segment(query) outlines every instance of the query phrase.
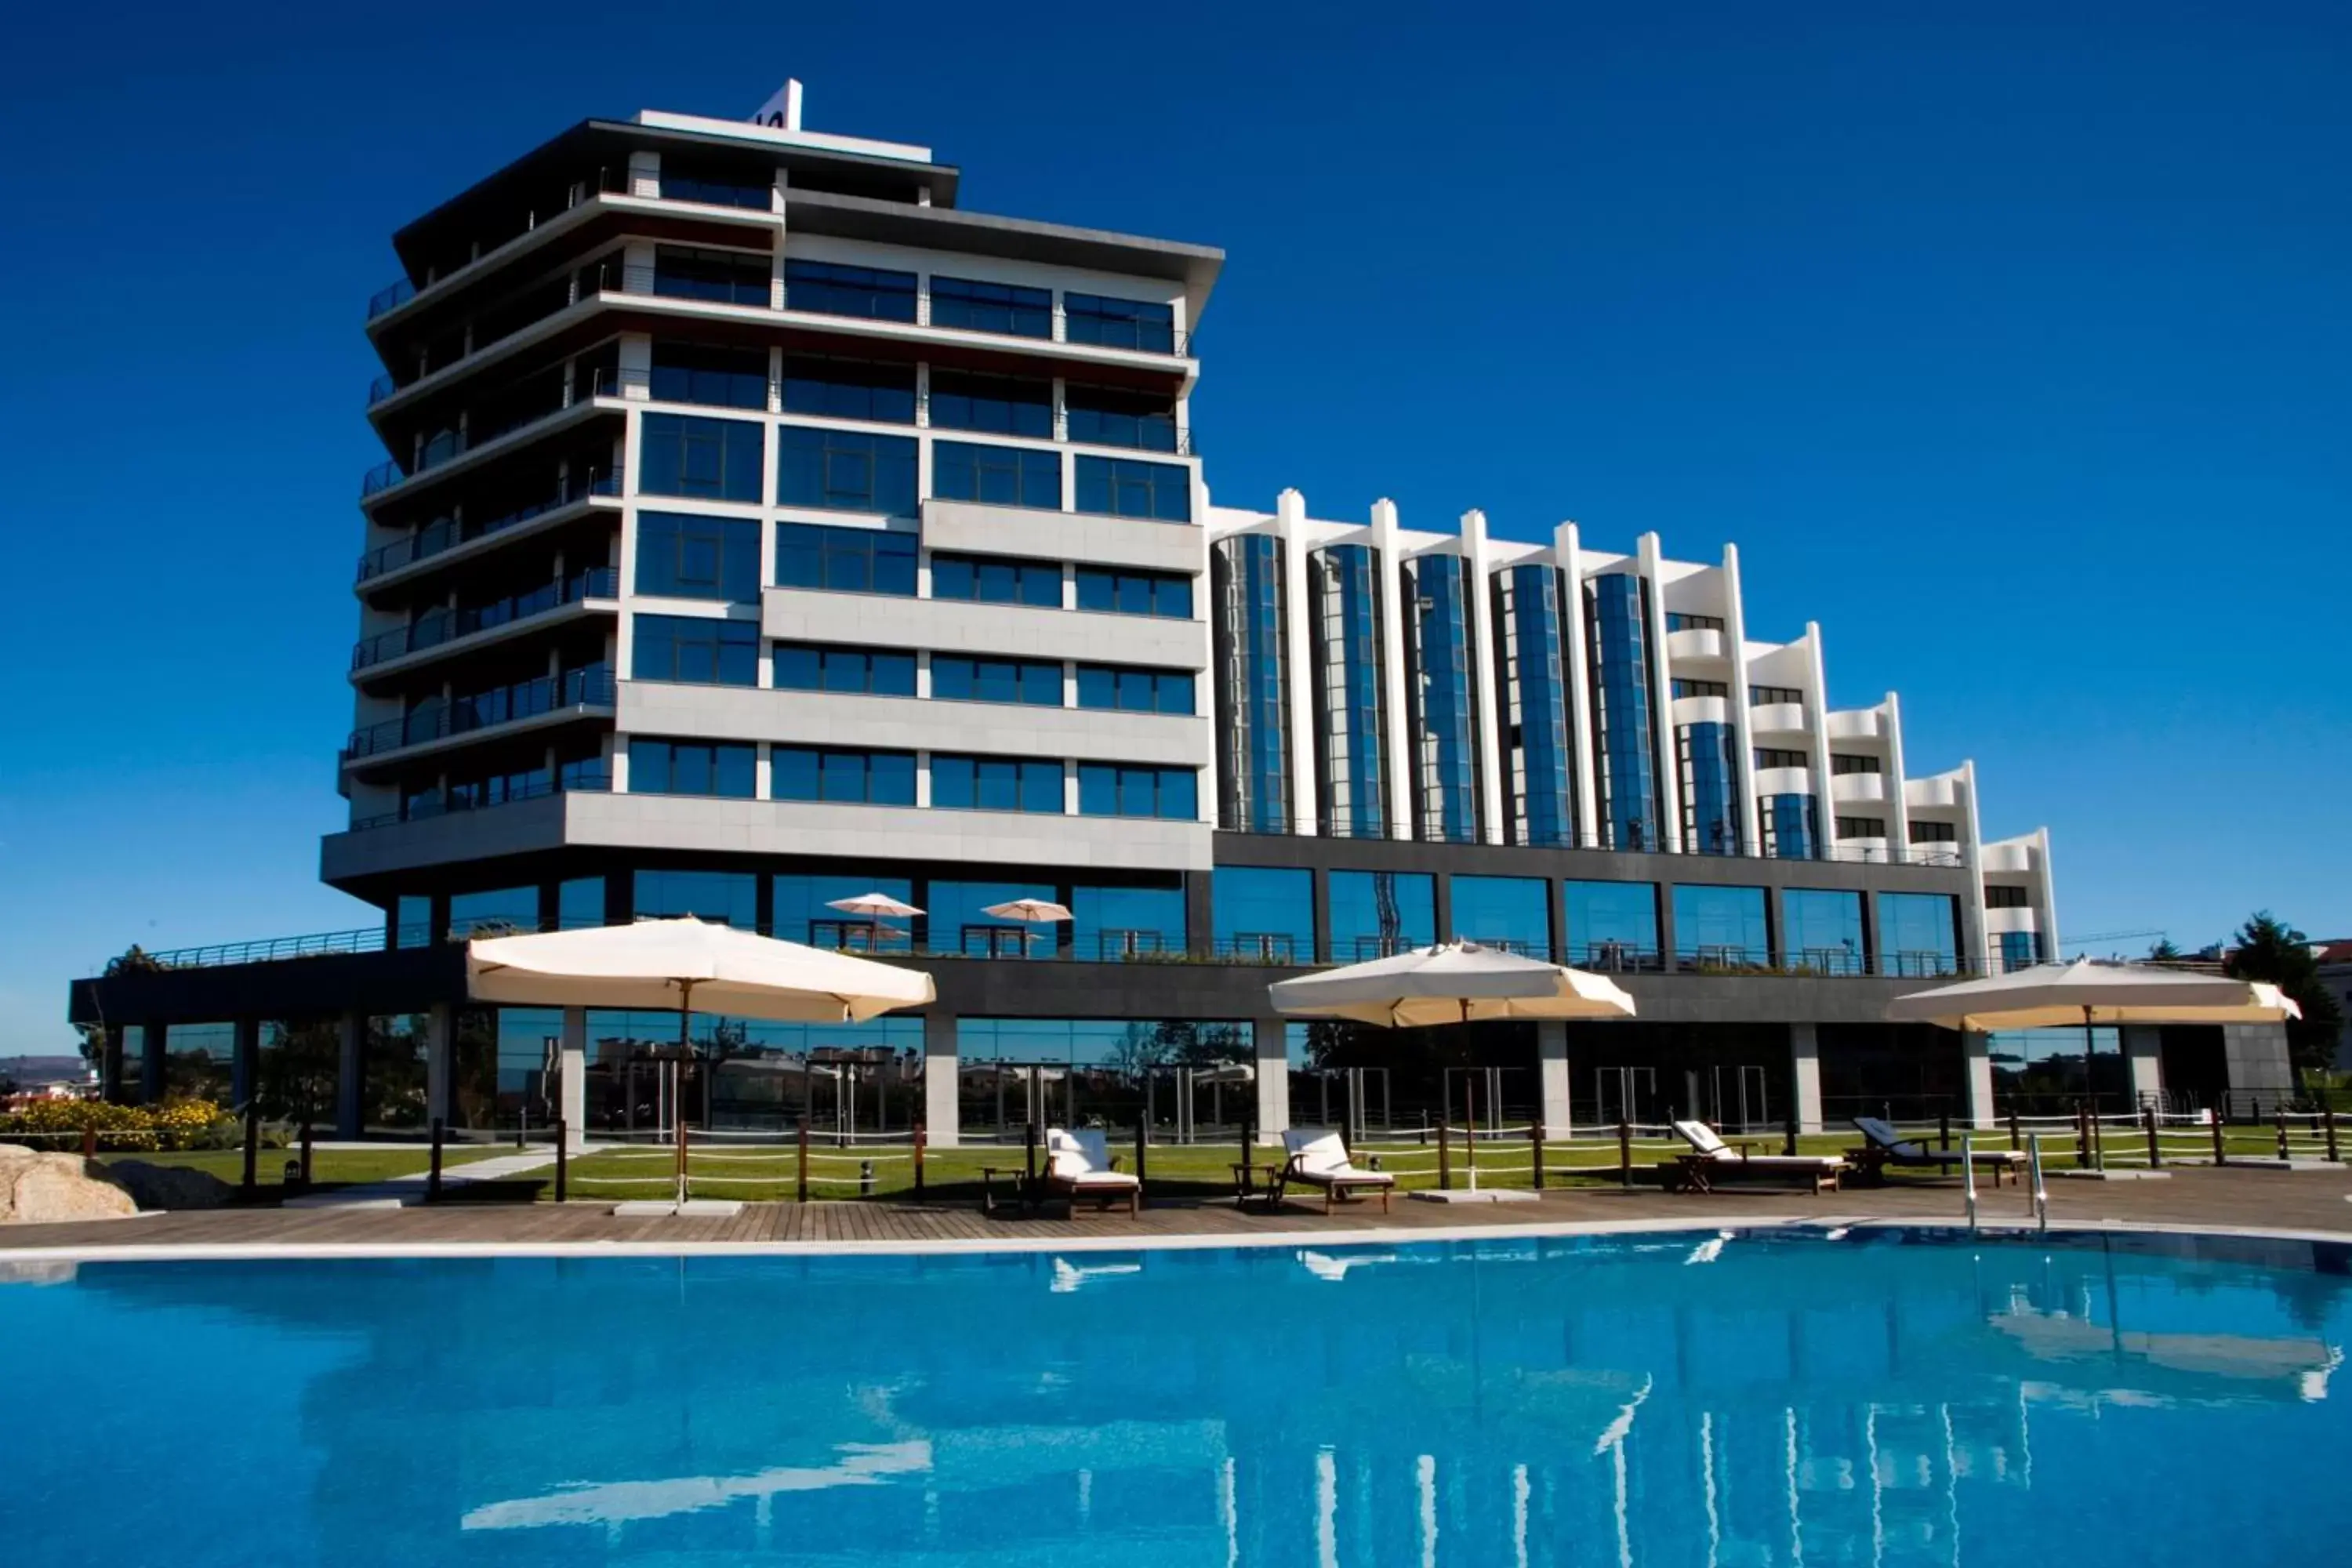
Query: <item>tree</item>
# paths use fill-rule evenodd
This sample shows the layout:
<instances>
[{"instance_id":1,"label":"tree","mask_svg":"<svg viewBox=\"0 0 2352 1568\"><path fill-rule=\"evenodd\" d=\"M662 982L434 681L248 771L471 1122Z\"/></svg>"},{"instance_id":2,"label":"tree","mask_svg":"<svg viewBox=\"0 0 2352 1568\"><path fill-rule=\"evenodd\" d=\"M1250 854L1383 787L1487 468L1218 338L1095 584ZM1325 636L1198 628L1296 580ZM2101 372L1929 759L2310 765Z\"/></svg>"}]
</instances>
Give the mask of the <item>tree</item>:
<instances>
[{"instance_id":1,"label":"tree","mask_svg":"<svg viewBox=\"0 0 2352 1568\"><path fill-rule=\"evenodd\" d=\"M122 953L108 960L101 972L101 978L111 978L129 973L157 972L168 967L134 943ZM103 1025L81 1024L76 1026L80 1037L79 1044L79 1052L86 1063L103 1068L106 1032Z\"/></svg>"},{"instance_id":2,"label":"tree","mask_svg":"<svg viewBox=\"0 0 2352 1568\"><path fill-rule=\"evenodd\" d=\"M2161 937L2150 946L2147 956L2148 962L2159 963L2179 962L2183 956L2181 950L2168 937Z\"/></svg>"},{"instance_id":3,"label":"tree","mask_svg":"<svg viewBox=\"0 0 2352 1568\"><path fill-rule=\"evenodd\" d=\"M2318 980L2316 962L2305 933L2285 924L2263 910L2253 914L2238 932L2236 945L2224 960L2224 971L2234 977L2273 984L2303 1010L2301 1020L2290 1019L2285 1026L2290 1055L2298 1074L2331 1067L2344 1017L2334 996Z\"/></svg>"}]
</instances>

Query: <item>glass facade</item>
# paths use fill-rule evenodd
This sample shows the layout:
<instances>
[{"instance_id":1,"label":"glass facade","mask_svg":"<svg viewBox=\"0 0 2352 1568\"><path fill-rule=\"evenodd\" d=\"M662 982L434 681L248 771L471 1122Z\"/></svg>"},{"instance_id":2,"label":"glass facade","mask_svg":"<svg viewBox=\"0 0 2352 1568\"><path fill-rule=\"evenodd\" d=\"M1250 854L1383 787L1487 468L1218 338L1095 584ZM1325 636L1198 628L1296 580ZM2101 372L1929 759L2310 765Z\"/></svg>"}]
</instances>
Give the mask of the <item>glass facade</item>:
<instances>
[{"instance_id":1,"label":"glass facade","mask_svg":"<svg viewBox=\"0 0 2352 1568\"><path fill-rule=\"evenodd\" d=\"M791 522L777 524L776 580L779 586L914 596L918 584L918 545L915 534L872 529L833 527Z\"/></svg>"},{"instance_id":2,"label":"glass facade","mask_svg":"<svg viewBox=\"0 0 2352 1568\"><path fill-rule=\"evenodd\" d=\"M1819 857L1818 810L1816 797L1809 794L1784 794L1759 797L1759 818L1763 839L1762 853L1769 858L1809 859Z\"/></svg>"},{"instance_id":3,"label":"glass facade","mask_svg":"<svg viewBox=\"0 0 2352 1568\"><path fill-rule=\"evenodd\" d=\"M910 917L881 918L846 913L832 907L833 902L877 893L911 906L915 901L909 879L854 874L782 874L772 878L772 934L782 939L827 948L903 952L912 950Z\"/></svg>"},{"instance_id":4,"label":"glass facade","mask_svg":"<svg viewBox=\"0 0 2352 1568\"><path fill-rule=\"evenodd\" d=\"M1195 679L1190 672L1132 667L1078 665L1076 671L1076 706L1083 710L1117 710L1192 716L1195 710Z\"/></svg>"},{"instance_id":5,"label":"glass facade","mask_svg":"<svg viewBox=\"0 0 2352 1568\"><path fill-rule=\"evenodd\" d=\"M1408 729L1411 749L1415 837L1430 842L1475 842L1478 837L1478 777L1472 677L1473 647L1465 584L1466 564L1458 555L1423 555L1406 562L1402 569L1406 613Z\"/></svg>"},{"instance_id":6,"label":"glass facade","mask_svg":"<svg viewBox=\"0 0 2352 1568\"><path fill-rule=\"evenodd\" d=\"M657 342L651 345L649 387L652 401L705 405L765 411L768 406L768 357L766 350Z\"/></svg>"},{"instance_id":7,"label":"glass facade","mask_svg":"<svg viewBox=\"0 0 2352 1568\"><path fill-rule=\"evenodd\" d=\"M1052 382L933 368L929 385L929 422L934 429L954 429L1052 439L1055 434ZM1042 455L1052 458L1058 474L1059 454L1048 452Z\"/></svg>"},{"instance_id":8,"label":"glass facade","mask_svg":"<svg viewBox=\"0 0 2352 1568\"><path fill-rule=\"evenodd\" d=\"M1317 640L1318 677L1314 683L1318 732L1318 817L1319 832L1329 837L1378 837L1386 836L1384 740L1382 731L1380 589L1377 554L1367 545L1335 545L1314 552L1309 559L1309 584Z\"/></svg>"},{"instance_id":9,"label":"glass facade","mask_svg":"<svg viewBox=\"0 0 2352 1568\"><path fill-rule=\"evenodd\" d=\"M1315 959L1312 873L1305 868L1218 867L1212 873L1211 903L1215 951L1219 955L1274 963L1309 963Z\"/></svg>"},{"instance_id":10,"label":"glass facade","mask_svg":"<svg viewBox=\"0 0 2352 1568\"><path fill-rule=\"evenodd\" d=\"M1782 893L1782 962L1791 967L1821 973L1855 974L1866 972L1867 957L1861 896L1854 892L1818 889L1790 889Z\"/></svg>"},{"instance_id":11,"label":"glass facade","mask_svg":"<svg viewBox=\"0 0 2352 1568\"><path fill-rule=\"evenodd\" d=\"M757 623L702 616L677 616L638 614L631 616L632 679L663 682L756 686L759 630Z\"/></svg>"},{"instance_id":12,"label":"glass facade","mask_svg":"<svg viewBox=\"0 0 2352 1568\"><path fill-rule=\"evenodd\" d=\"M1328 875L1331 961L1344 964L1430 945L1436 941L1434 878L1423 873L1333 870Z\"/></svg>"},{"instance_id":13,"label":"glass facade","mask_svg":"<svg viewBox=\"0 0 2352 1568\"><path fill-rule=\"evenodd\" d=\"M911 752L778 745L771 752L771 798L777 800L910 806L916 804L915 755Z\"/></svg>"},{"instance_id":14,"label":"glass facade","mask_svg":"<svg viewBox=\"0 0 2352 1568\"><path fill-rule=\"evenodd\" d=\"M1654 850L1661 846L1649 651L1649 612L1645 585L1637 574L1620 573L1593 577L1585 585L1598 803L1602 847Z\"/></svg>"},{"instance_id":15,"label":"glass facade","mask_svg":"<svg viewBox=\"0 0 2352 1568\"><path fill-rule=\"evenodd\" d=\"M1676 727L1676 749L1682 790L1683 848L1687 853L1735 855L1742 848L1737 805L1741 792L1737 774L1735 735L1732 725L1715 721L1704 721Z\"/></svg>"},{"instance_id":16,"label":"glass facade","mask_svg":"<svg viewBox=\"0 0 2352 1568\"><path fill-rule=\"evenodd\" d=\"M1183 466L1129 459L1079 456L1075 460L1076 511L1104 514L1181 523L1191 521L1192 471Z\"/></svg>"},{"instance_id":17,"label":"glass facade","mask_svg":"<svg viewBox=\"0 0 2352 1568\"><path fill-rule=\"evenodd\" d=\"M2032 966L2042 960L2040 933L2032 931L2008 931L1999 933L1998 941L2000 963L2004 972Z\"/></svg>"},{"instance_id":18,"label":"glass facade","mask_svg":"<svg viewBox=\"0 0 2352 1568\"><path fill-rule=\"evenodd\" d=\"M930 279L930 325L1048 340L1053 334L1053 300L1051 289L936 276Z\"/></svg>"},{"instance_id":19,"label":"glass facade","mask_svg":"<svg viewBox=\"0 0 2352 1568\"><path fill-rule=\"evenodd\" d=\"M783 413L911 425L916 419L917 381L915 367L909 363L872 362L816 355L786 353L782 358L780 395Z\"/></svg>"},{"instance_id":20,"label":"glass facade","mask_svg":"<svg viewBox=\"0 0 2352 1568\"><path fill-rule=\"evenodd\" d=\"M748 931L757 926L758 879L752 874L718 871L642 869L634 873L632 910L637 919L689 916Z\"/></svg>"},{"instance_id":21,"label":"glass facade","mask_svg":"<svg viewBox=\"0 0 2352 1568\"><path fill-rule=\"evenodd\" d=\"M1080 959L1116 962L1155 954L1183 952L1188 940L1184 892L1178 887L1092 886L1080 884L1071 889L1073 955Z\"/></svg>"},{"instance_id":22,"label":"glass facade","mask_svg":"<svg viewBox=\"0 0 2352 1568\"><path fill-rule=\"evenodd\" d=\"M638 484L640 493L757 504L762 500L761 466L764 435L762 425L749 422L650 413L641 416Z\"/></svg>"},{"instance_id":23,"label":"glass facade","mask_svg":"<svg viewBox=\"0 0 2352 1568\"><path fill-rule=\"evenodd\" d=\"M1065 769L1059 760L933 753L930 762L930 805L936 808L1060 815L1065 811Z\"/></svg>"},{"instance_id":24,"label":"glass facade","mask_svg":"<svg viewBox=\"0 0 2352 1568\"><path fill-rule=\"evenodd\" d=\"M1139 615L1188 619L1192 616L1192 581L1187 575L1080 565L1075 570L1076 607L1082 611Z\"/></svg>"},{"instance_id":25,"label":"glass facade","mask_svg":"<svg viewBox=\"0 0 2352 1568\"><path fill-rule=\"evenodd\" d=\"M452 940L502 931L530 932L539 930L539 893L535 885L455 894L449 900L449 934Z\"/></svg>"},{"instance_id":26,"label":"glass facade","mask_svg":"<svg viewBox=\"0 0 2352 1568\"><path fill-rule=\"evenodd\" d=\"M1063 706L1064 685L1062 666L1058 662L933 654L930 662L930 697L940 700L994 702L1054 707Z\"/></svg>"},{"instance_id":27,"label":"glass facade","mask_svg":"<svg viewBox=\"0 0 2352 1568\"><path fill-rule=\"evenodd\" d=\"M930 564L931 597L1057 609L1063 603L1063 574L1059 564L1015 559L933 552Z\"/></svg>"},{"instance_id":28,"label":"glass facade","mask_svg":"<svg viewBox=\"0 0 2352 1568\"><path fill-rule=\"evenodd\" d=\"M1173 313L1171 305L1069 292L1064 298L1066 338L1067 342L1165 353L1174 352Z\"/></svg>"},{"instance_id":29,"label":"glass facade","mask_svg":"<svg viewBox=\"0 0 2352 1568\"><path fill-rule=\"evenodd\" d=\"M1061 462L1058 453L1043 449L1001 447L943 440L933 442L931 495L941 500L1053 510L1061 507Z\"/></svg>"},{"instance_id":30,"label":"glass facade","mask_svg":"<svg viewBox=\"0 0 2352 1568\"><path fill-rule=\"evenodd\" d=\"M1572 880L1564 883L1568 963L1597 968L1633 968L1654 963L1660 953L1658 887L1654 883Z\"/></svg>"},{"instance_id":31,"label":"glass facade","mask_svg":"<svg viewBox=\"0 0 2352 1568\"><path fill-rule=\"evenodd\" d=\"M1549 958L1552 952L1549 882L1542 879L1455 874L1450 879L1452 936L1538 958Z\"/></svg>"},{"instance_id":32,"label":"glass facade","mask_svg":"<svg viewBox=\"0 0 2352 1568\"><path fill-rule=\"evenodd\" d=\"M1499 644L1499 709L1504 727L1503 750L1508 784L1512 842L1530 845L1573 846L1575 839L1570 710L1563 655L1563 623L1559 571L1546 564L1515 565L1494 578L1494 620Z\"/></svg>"},{"instance_id":33,"label":"glass facade","mask_svg":"<svg viewBox=\"0 0 2352 1568\"><path fill-rule=\"evenodd\" d=\"M1127 447L1172 453L1180 449L1174 400L1167 394L1066 383L1064 400L1067 438L1075 443Z\"/></svg>"},{"instance_id":34,"label":"glass facade","mask_svg":"<svg viewBox=\"0 0 2352 1568\"><path fill-rule=\"evenodd\" d=\"M1061 896L1055 885L1034 882L977 882L935 879L927 884L927 941L929 951L980 956L1052 958L1057 946L1061 927L1055 923L1016 921L986 913L986 908L1025 899L1056 902Z\"/></svg>"},{"instance_id":35,"label":"glass facade","mask_svg":"<svg viewBox=\"0 0 2352 1568\"><path fill-rule=\"evenodd\" d=\"M558 886L558 921L561 929L571 930L600 926L605 923L605 881L601 876L565 879Z\"/></svg>"},{"instance_id":36,"label":"glass facade","mask_svg":"<svg viewBox=\"0 0 2352 1568\"><path fill-rule=\"evenodd\" d=\"M914 438L810 426L782 426L778 427L777 502L780 506L880 513L897 518L918 514L918 447Z\"/></svg>"},{"instance_id":37,"label":"glass facade","mask_svg":"<svg viewBox=\"0 0 2352 1568\"><path fill-rule=\"evenodd\" d=\"M1931 976L1955 973L1958 968L1958 905L1953 896L1937 894L1880 893L1875 896L1883 972L1904 976Z\"/></svg>"},{"instance_id":38,"label":"glass facade","mask_svg":"<svg viewBox=\"0 0 2352 1568\"><path fill-rule=\"evenodd\" d=\"M1215 621L1219 753L1220 825L1232 830L1275 833L1289 830L1287 661L1286 657L1282 541L1266 534L1244 534L1219 541L1213 553L1213 588L1218 606Z\"/></svg>"},{"instance_id":39,"label":"glass facade","mask_svg":"<svg viewBox=\"0 0 2352 1568\"><path fill-rule=\"evenodd\" d=\"M1144 817L1186 820L1198 820L1197 772L1192 768L1086 763L1078 764L1078 814L1086 816Z\"/></svg>"},{"instance_id":40,"label":"glass facade","mask_svg":"<svg viewBox=\"0 0 2352 1568\"><path fill-rule=\"evenodd\" d=\"M785 265L786 306L790 310L912 323L917 320L917 278L913 273L824 262L787 258Z\"/></svg>"},{"instance_id":41,"label":"glass facade","mask_svg":"<svg viewBox=\"0 0 2352 1568\"><path fill-rule=\"evenodd\" d=\"M917 694L917 657L911 652L854 647L778 642L772 656L773 687L782 689L839 691L910 698Z\"/></svg>"},{"instance_id":42,"label":"glass facade","mask_svg":"<svg viewBox=\"0 0 2352 1568\"><path fill-rule=\"evenodd\" d=\"M634 592L640 595L748 603L758 602L760 584L760 539L757 521L658 511L639 511L635 524L636 545Z\"/></svg>"},{"instance_id":43,"label":"glass facade","mask_svg":"<svg viewBox=\"0 0 2352 1568\"><path fill-rule=\"evenodd\" d=\"M730 743L633 736L628 739L629 793L690 795L748 799L755 795L755 747L750 743Z\"/></svg>"},{"instance_id":44,"label":"glass facade","mask_svg":"<svg viewBox=\"0 0 2352 1568\"><path fill-rule=\"evenodd\" d=\"M1672 889L1677 960L1684 963L1723 967L1768 964L1771 957L1765 889L1681 884Z\"/></svg>"}]
</instances>

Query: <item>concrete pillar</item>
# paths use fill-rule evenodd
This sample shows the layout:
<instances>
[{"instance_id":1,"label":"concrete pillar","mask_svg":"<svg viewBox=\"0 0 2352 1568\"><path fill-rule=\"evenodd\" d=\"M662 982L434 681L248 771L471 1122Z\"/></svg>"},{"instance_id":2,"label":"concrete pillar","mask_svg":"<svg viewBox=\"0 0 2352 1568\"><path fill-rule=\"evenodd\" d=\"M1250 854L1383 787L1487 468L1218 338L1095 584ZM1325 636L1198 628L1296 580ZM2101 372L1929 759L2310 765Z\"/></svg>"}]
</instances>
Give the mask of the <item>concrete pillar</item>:
<instances>
[{"instance_id":1,"label":"concrete pillar","mask_svg":"<svg viewBox=\"0 0 2352 1568\"><path fill-rule=\"evenodd\" d=\"M434 1004L427 1016L426 1064L427 1119L448 1124L454 1120L453 1075L454 1012L450 1004Z\"/></svg>"},{"instance_id":2,"label":"concrete pillar","mask_svg":"<svg viewBox=\"0 0 2352 1568\"><path fill-rule=\"evenodd\" d=\"M2164 1088L2161 1068L2161 1029L2149 1026L2126 1026L2121 1030L2123 1047L2129 1066L2130 1084L2136 1105L2158 1104Z\"/></svg>"},{"instance_id":3,"label":"concrete pillar","mask_svg":"<svg viewBox=\"0 0 2352 1568\"><path fill-rule=\"evenodd\" d=\"M1279 1142L1281 1134L1290 1127L1289 1084L1286 1022L1280 1018L1261 1018L1254 1021L1257 1132L1260 1142Z\"/></svg>"},{"instance_id":4,"label":"concrete pillar","mask_svg":"<svg viewBox=\"0 0 2352 1568\"><path fill-rule=\"evenodd\" d=\"M960 1144L960 1064L955 1017L935 1009L924 1015L924 1118L927 1144L931 1148L954 1148Z\"/></svg>"},{"instance_id":5,"label":"concrete pillar","mask_svg":"<svg viewBox=\"0 0 2352 1568\"><path fill-rule=\"evenodd\" d=\"M361 1136L362 1129L364 1055L367 1018L357 1011L349 1011L341 1016L335 1116L335 1137L352 1141Z\"/></svg>"},{"instance_id":6,"label":"concrete pillar","mask_svg":"<svg viewBox=\"0 0 2352 1568\"><path fill-rule=\"evenodd\" d=\"M567 1142L575 1150L584 1146L586 1116L585 1089L587 1024L585 1008L572 1007L563 1010L560 1050L560 1077L558 1111L567 1129Z\"/></svg>"},{"instance_id":7,"label":"concrete pillar","mask_svg":"<svg viewBox=\"0 0 2352 1568\"><path fill-rule=\"evenodd\" d=\"M1540 1118L1549 1136L1565 1136L1572 1125L1571 1077L1565 1022L1558 1021L1538 1021L1536 1026L1538 1045Z\"/></svg>"},{"instance_id":8,"label":"concrete pillar","mask_svg":"<svg viewBox=\"0 0 2352 1568\"><path fill-rule=\"evenodd\" d=\"M248 1105L257 1091L258 1073L259 1037L260 1020L251 1017L241 1017L233 1021L233 1033L231 1104L241 1111Z\"/></svg>"},{"instance_id":9,"label":"concrete pillar","mask_svg":"<svg viewBox=\"0 0 2352 1568\"><path fill-rule=\"evenodd\" d=\"M166 1079L165 1068L169 1025L151 1021L142 1026L141 1080L142 1103L152 1105L160 1103L163 1097Z\"/></svg>"},{"instance_id":10,"label":"concrete pillar","mask_svg":"<svg viewBox=\"0 0 2352 1568\"><path fill-rule=\"evenodd\" d=\"M125 1032L124 1026L104 1026L100 1063L100 1098L107 1102L117 1103L121 1101L123 1094Z\"/></svg>"},{"instance_id":11,"label":"concrete pillar","mask_svg":"<svg viewBox=\"0 0 2352 1568\"><path fill-rule=\"evenodd\" d=\"M1791 1089L1795 1117L1800 1133L1822 1133L1824 1130L1817 1026L1811 1023L1794 1023L1790 1026L1791 1061Z\"/></svg>"},{"instance_id":12,"label":"concrete pillar","mask_svg":"<svg viewBox=\"0 0 2352 1568\"><path fill-rule=\"evenodd\" d=\"M1967 1122L1972 1127L1980 1130L1996 1128L1999 1124L1994 1100L1993 1082L1989 1035L1981 1032L1969 1031L1963 1034Z\"/></svg>"}]
</instances>

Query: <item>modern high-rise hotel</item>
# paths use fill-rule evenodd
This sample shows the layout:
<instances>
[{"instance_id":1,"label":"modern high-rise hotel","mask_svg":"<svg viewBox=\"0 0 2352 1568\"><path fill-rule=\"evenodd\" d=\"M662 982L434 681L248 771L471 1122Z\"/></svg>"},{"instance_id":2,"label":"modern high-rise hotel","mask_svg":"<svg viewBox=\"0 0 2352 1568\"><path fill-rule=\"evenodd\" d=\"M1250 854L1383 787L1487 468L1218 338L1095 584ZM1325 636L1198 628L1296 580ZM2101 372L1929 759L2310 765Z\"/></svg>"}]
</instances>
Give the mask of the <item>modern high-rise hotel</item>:
<instances>
[{"instance_id":1,"label":"modern high-rise hotel","mask_svg":"<svg viewBox=\"0 0 2352 1568\"><path fill-rule=\"evenodd\" d=\"M351 821L322 844L323 879L383 910L380 938L206 952L77 985L75 1017L109 1026L111 1091L154 1096L216 1071L234 1091L326 1029L314 1086L345 1131L434 1117L465 1127L544 1119L569 1052L573 1114L597 1128L640 1118L634 1077L672 1026L627 1015L468 1006L457 939L479 929L540 929L686 913L926 967L940 996L925 1013L838 1029L708 1021L688 1117L754 1125L809 1109L817 1063L869 1086L861 1118L922 1118L934 1142L992 1133L1050 1065L1055 1113L1205 1121L1244 1100L1259 1125L1424 1109L1450 1069L1486 1071L1493 1100L1555 1125L1681 1108L1746 1124L1818 1123L1868 1106L1990 1117L2000 1078L2030 1079L2032 1055L1877 1021L1888 998L1936 977L2053 956L2057 936L2047 835L1984 837L1972 769L1906 756L1898 700L1832 707L1821 629L1749 625L1736 551L1699 563L1561 523L1536 538L1501 538L1478 511L1416 529L1384 501L1359 519L1318 518L1296 490L1239 505L1213 491L1191 413L1220 250L970 211L929 149L804 130L795 85L750 122L655 111L571 128L397 232L403 278L370 302L366 331L383 365L367 413L390 456L361 480L352 727L336 763ZM1640 1022L1358 1039L1320 1036L1272 1016L1265 987L1286 973L1458 936L1623 973ZM2128 1089L2210 1094L2273 1070L2246 1043L2192 1029L2114 1042ZM1027 925L986 911L1021 897L1065 904L1072 920ZM874 891L922 911L880 920L835 907Z\"/></svg>"}]
</instances>

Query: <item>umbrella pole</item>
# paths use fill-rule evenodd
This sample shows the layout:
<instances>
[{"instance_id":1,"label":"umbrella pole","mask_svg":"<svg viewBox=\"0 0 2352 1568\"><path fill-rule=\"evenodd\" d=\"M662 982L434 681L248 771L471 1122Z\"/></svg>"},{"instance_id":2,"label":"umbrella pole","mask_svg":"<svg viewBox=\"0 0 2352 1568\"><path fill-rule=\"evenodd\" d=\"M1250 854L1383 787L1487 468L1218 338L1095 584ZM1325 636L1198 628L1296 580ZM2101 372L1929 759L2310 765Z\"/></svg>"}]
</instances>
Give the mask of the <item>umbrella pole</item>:
<instances>
[{"instance_id":1,"label":"umbrella pole","mask_svg":"<svg viewBox=\"0 0 2352 1568\"><path fill-rule=\"evenodd\" d=\"M2085 1078L2085 1099L2088 1103L2094 1134L2094 1149L2097 1147L2095 1140L2098 1112L2095 1076L2095 1037L2093 1025L2094 1007L2086 1003L2084 1006ZM2095 1168L2103 1168L2103 1150L2095 1159Z\"/></svg>"},{"instance_id":2,"label":"umbrella pole","mask_svg":"<svg viewBox=\"0 0 2352 1568\"><path fill-rule=\"evenodd\" d=\"M679 1014L678 1058L673 1068L675 1075L671 1103L676 1164L677 1202L683 1205L688 1199L687 1152L683 1095L683 1069L690 1047L690 1003L692 980L680 980L681 1004Z\"/></svg>"}]
</instances>

